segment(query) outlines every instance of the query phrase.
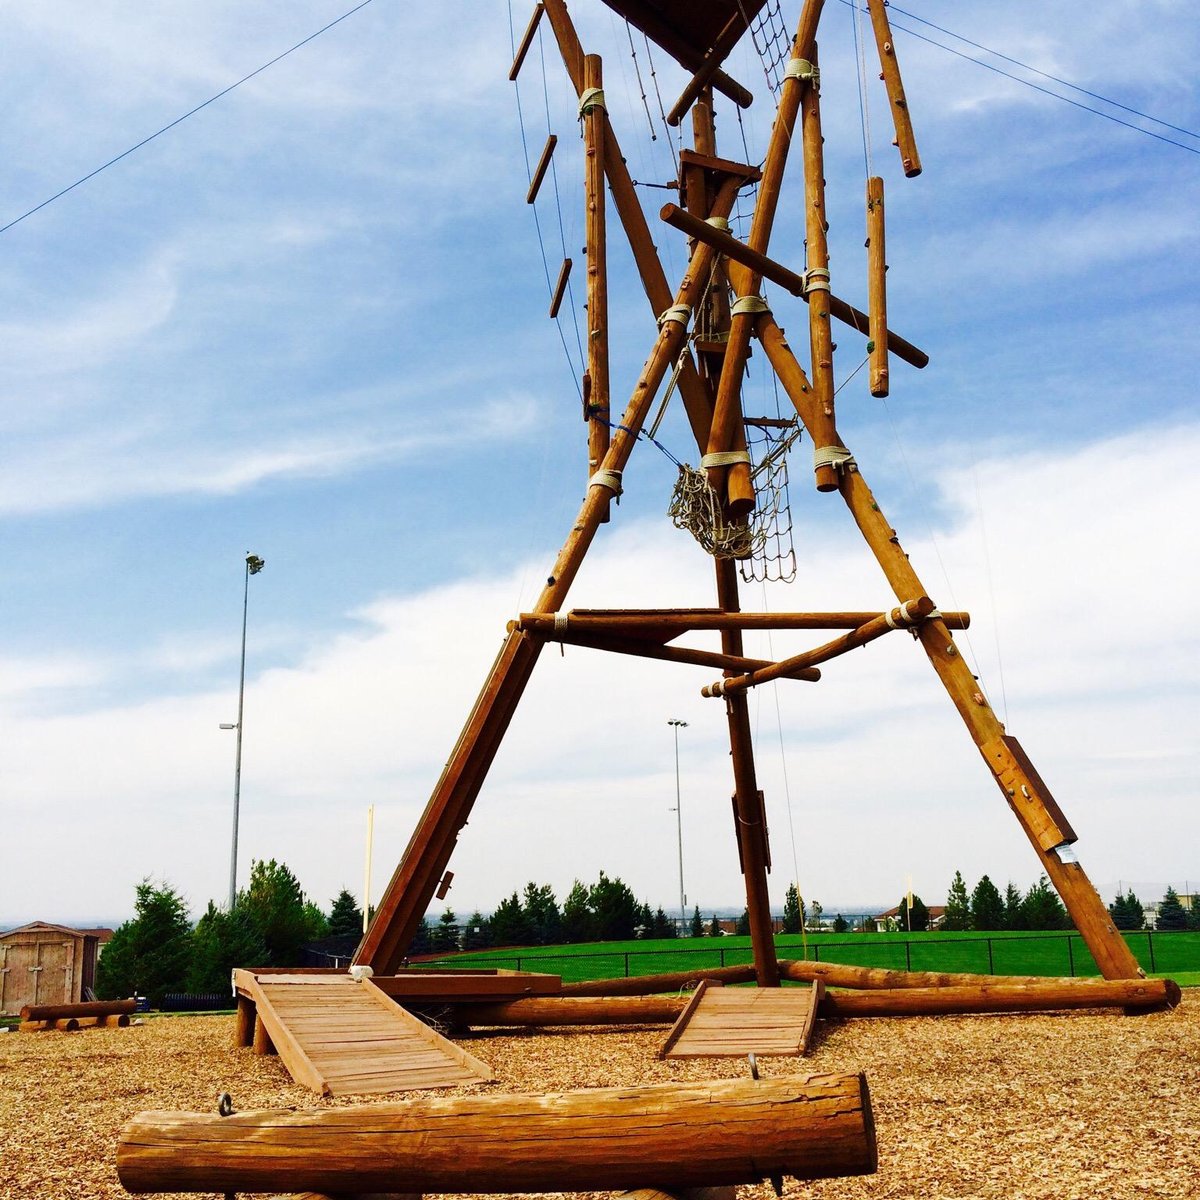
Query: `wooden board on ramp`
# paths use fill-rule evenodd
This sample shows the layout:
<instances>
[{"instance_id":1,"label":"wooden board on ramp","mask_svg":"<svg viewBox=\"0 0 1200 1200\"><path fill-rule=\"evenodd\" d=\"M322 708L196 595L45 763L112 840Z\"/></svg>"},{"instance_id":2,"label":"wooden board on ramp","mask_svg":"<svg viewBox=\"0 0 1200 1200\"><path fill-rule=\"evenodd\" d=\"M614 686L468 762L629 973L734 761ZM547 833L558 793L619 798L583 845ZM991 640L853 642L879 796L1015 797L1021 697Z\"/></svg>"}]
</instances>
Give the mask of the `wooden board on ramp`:
<instances>
[{"instance_id":1,"label":"wooden board on ramp","mask_svg":"<svg viewBox=\"0 0 1200 1200\"><path fill-rule=\"evenodd\" d=\"M824 987L819 980L810 988L726 988L703 980L671 1030L659 1058L689 1058L742 1056L752 1053L756 1056L801 1056L808 1048Z\"/></svg>"},{"instance_id":2,"label":"wooden board on ramp","mask_svg":"<svg viewBox=\"0 0 1200 1200\"><path fill-rule=\"evenodd\" d=\"M257 1017L294 1080L323 1095L376 1094L490 1081L494 1078L489 1067L400 1007L369 980L356 981L348 975L262 974L241 970L235 971L235 988L255 1005Z\"/></svg>"}]
</instances>

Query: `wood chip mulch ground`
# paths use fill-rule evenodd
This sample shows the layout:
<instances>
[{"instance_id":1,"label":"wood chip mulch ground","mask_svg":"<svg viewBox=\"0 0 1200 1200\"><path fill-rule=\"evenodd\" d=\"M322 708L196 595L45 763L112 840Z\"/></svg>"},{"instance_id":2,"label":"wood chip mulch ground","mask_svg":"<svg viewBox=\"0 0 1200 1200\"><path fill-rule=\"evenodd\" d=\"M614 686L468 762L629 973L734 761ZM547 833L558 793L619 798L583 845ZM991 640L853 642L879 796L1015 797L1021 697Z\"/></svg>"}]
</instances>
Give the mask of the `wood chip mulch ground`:
<instances>
[{"instance_id":1,"label":"wood chip mulch ground","mask_svg":"<svg viewBox=\"0 0 1200 1200\"><path fill-rule=\"evenodd\" d=\"M808 1058L763 1060L762 1072L771 1075L865 1070L869 1081L878 1131L880 1167L876 1176L806 1184L785 1180L784 1195L819 1200L874 1198L949 1200L1111 1200L1200 1197L1200 989L1191 989L1177 1010L1129 1018L1117 1012L821 1022ZM278 1059L232 1048L232 1017L154 1018L126 1029L0 1034L0 1196L5 1200L114 1200L125 1195L113 1169L117 1134L127 1117L145 1109L214 1110L219 1092L230 1091L237 1109L364 1103L364 1098L323 1101L292 1083ZM499 1089L528 1092L745 1075L743 1060L657 1061L665 1029L633 1031L545 1032L472 1037L467 1046L496 1070ZM741 1188L738 1200L767 1200L771 1188Z\"/></svg>"}]
</instances>

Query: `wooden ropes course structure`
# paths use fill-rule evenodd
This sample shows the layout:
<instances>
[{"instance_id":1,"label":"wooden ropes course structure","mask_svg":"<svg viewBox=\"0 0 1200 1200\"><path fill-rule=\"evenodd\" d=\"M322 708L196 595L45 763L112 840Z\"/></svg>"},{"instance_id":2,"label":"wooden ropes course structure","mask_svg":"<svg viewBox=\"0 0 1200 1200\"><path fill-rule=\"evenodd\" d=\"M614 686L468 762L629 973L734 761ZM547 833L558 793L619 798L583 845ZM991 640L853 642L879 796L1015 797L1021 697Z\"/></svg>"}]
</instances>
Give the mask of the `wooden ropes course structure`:
<instances>
[{"instance_id":1,"label":"wooden ropes course structure","mask_svg":"<svg viewBox=\"0 0 1200 1200\"><path fill-rule=\"evenodd\" d=\"M968 626L967 614L939 611L837 430L833 365L835 320L867 336L870 393L886 396L893 357L920 369L929 359L887 325L883 178L870 176L866 196L868 313L839 298L829 272L817 33L824 0L806 0L779 75L776 114L762 165L735 162L718 154L713 112L716 93L743 108L753 97L721 67L767 0L604 0L693 75L666 118L674 126L690 118L693 147L679 151L679 201L662 207L661 222L689 238L687 269L671 287L605 104L601 60L585 52L564 0L540 0L518 46L510 77L516 79L541 21L548 23L579 101L585 165L587 328L583 390L588 430L589 477L586 496L533 609L510 623L508 634L354 959L383 975L397 970L432 898L446 893L450 858L544 645L551 641L707 667L723 673L702 692L725 703L732 764L736 838L745 885L756 979L761 986L779 985L767 886L770 853L752 746L747 690L771 679L819 680L821 664L899 628L910 630L926 655L1106 980L1139 978L1139 967L1071 848L1077 835L1016 739L1005 731L952 636ZM759 614L742 611L737 565L754 551L755 508L763 501L746 440L758 422L743 411L742 381L752 344L758 345L812 444L815 490L842 497L897 601L884 612ZM683 468L671 514L712 554L717 607L709 610L571 611L566 604L571 584L622 486L623 473L665 380L672 372L700 458L700 469ZM612 214L625 234L658 329L620 420L611 417L606 249ZM922 170L883 0L867 4L905 177ZM771 238L790 158L799 157L804 220L808 262L800 272L771 257ZM772 662L746 657L744 629L837 630L835 637L795 657ZM805 365L761 293L764 279L806 302L809 337ZM694 629L718 632L720 652L674 646L673 640ZM735 203L752 195L752 215L744 241L729 231ZM535 196L555 148L552 135L533 173L529 198ZM558 309L569 264L564 264L552 310Z\"/></svg>"}]
</instances>

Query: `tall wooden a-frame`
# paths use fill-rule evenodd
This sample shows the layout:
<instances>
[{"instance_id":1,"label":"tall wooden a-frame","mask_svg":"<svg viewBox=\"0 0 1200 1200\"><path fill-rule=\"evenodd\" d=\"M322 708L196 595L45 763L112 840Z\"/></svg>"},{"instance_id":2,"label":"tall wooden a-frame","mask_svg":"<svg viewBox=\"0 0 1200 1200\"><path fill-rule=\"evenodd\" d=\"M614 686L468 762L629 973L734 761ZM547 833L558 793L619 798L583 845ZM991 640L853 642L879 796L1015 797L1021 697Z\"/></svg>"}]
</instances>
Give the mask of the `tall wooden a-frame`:
<instances>
[{"instance_id":1,"label":"tall wooden a-frame","mask_svg":"<svg viewBox=\"0 0 1200 1200\"><path fill-rule=\"evenodd\" d=\"M896 628L912 629L1101 971L1107 979L1130 979L1142 973L1071 848L1077 836L1015 739L1008 736L955 645L952 630L965 627L964 615L938 612L835 426L831 319L843 320L871 336L871 391L886 395L889 352L921 367L926 356L887 329L884 280L882 179L868 181L870 314L862 314L832 294L828 270L816 32L824 0L806 0L783 76L768 150L761 169L721 159L716 154L711 107L714 88L742 105L750 96L720 68L764 0L605 0L694 74L669 119L675 124L690 112L695 148L681 155L682 206L668 205L659 215L693 239L687 270L672 292L605 108L599 58L585 55L563 0L538 3L513 67L514 78L540 18L548 19L579 100L585 143L587 213L589 480L587 494L533 611L513 623L354 960L386 975L396 970L431 900L448 885L447 864L545 643L555 641L718 668L724 678L704 692L725 701L731 750L737 842L745 884L757 981L765 987L779 984L767 889L769 858L762 796L757 787L746 696L749 688L774 677L817 679L819 664ZM679 391L721 519L736 526L755 505L741 400L742 376L752 340L756 340L813 442L816 490L841 495L899 603L887 612L758 614L741 612L736 560L715 555L715 609L567 612L566 601L573 580L621 485L621 476L664 379L677 364ZM659 330L620 420L609 421L605 179ZM789 151L802 147L808 263L802 276L767 257ZM868 0L905 175L921 170L882 0ZM833 641L775 664L745 657L742 636L747 627L843 630ZM808 303L810 367L806 372L758 290L765 277ZM740 191L756 183L752 222L745 242L730 236L727 221ZM720 631L720 653L671 646L675 637L699 629Z\"/></svg>"}]
</instances>

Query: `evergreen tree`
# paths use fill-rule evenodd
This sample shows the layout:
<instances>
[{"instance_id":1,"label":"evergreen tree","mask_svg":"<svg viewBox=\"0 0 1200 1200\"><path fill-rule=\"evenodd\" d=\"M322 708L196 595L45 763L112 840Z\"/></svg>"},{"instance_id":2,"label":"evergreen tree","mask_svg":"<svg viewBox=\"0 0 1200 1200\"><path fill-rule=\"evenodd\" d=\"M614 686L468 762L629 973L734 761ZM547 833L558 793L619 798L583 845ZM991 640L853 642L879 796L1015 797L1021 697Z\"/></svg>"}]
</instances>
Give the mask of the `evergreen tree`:
<instances>
[{"instance_id":1,"label":"evergreen tree","mask_svg":"<svg viewBox=\"0 0 1200 1200\"><path fill-rule=\"evenodd\" d=\"M239 894L237 907L246 909L245 915L263 944L267 961L259 965L290 967L300 965L302 945L313 938L314 913L306 907L306 901L297 879L286 866L273 860L265 862L257 860L252 862L249 887Z\"/></svg>"},{"instance_id":2,"label":"evergreen tree","mask_svg":"<svg viewBox=\"0 0 1200 1200\"><path fill-rule=\"evenodd\" d=\"M528 932L528 936L532 943L541 945L558 944L562 933L562 917L551 885L538 885L532 881L526 884L523 895L522 910Z\"/></svg>"},{"instance_id":3,"label":"evergreen tree","mask_svg":"<svg viewBox=\"0 0 1200 1200\"><path fill-rule=\"evenodd\" d=\"M490 923L477 909L471 915L462 931L462 949L467 950L475 950L484 949L491 945L491 928Z\"/></svg>"},{"instance_id":4,"label":"evergreen tree","mask_svg":"<svg viewBox=\"0 0 1200 1200\"><path fill-rule=\"evenodd\" d=\"M716 937L721 936L722 933L719 920L715 912L711 918L708 928L708 932L709 936Z\"/></svg>"},{"instance_id":5,"label":"evergreen tree","mask_svg":"<svg viewBox=\"0 0 1200 1200\"><path fill-rule=\"evenodd\" d=\"M1127 894L1119 893L1113 903L1108 907L1116 929L1124 931L1138 931L1143 929L1145 925L1144 905L1130 889Z\"/></svg>"},{"instance_id":6,"label":"evergreen tree","mask_svg":"<svg viewBox=\"0 0 1200 1200\"><path fill-rule=\"evenodd\" d=\"M1155 928L1160 931L1172 931L1183 930L1188 927L1188 914L1180 902L1177 894L1173 887L1168 886L1161 902L1159 903Z\"/></svg>"},{"instance_id":7,"label":"evergreen tree","mask_svg":"<svg viewBox=\"0 0 1200 1200\"><path fill-rule=\"evenodd\" d=\"M1044 874L1030 889L1020 904L1025 921L1025 927L1032 931L1058 930L1069 927L1066 912L1059 898L1049 884L1048 880Z\"/></svg>"},{"instance_id":8,"label":"evergreen tree","mask_svg":"<svg viewBox=\"0 0 1200 1200\"><path fill-rule=\"evenodd\" d=\"M305 937L305 941L316 941L329 936L329 919L316 903L306 899L303 906Z\"/></svg>"},{"instance_id":9,"label":"evergreen tree","mask_svg":"<svg viewBox=\"0 0 1200 1200\"><path fill-rule=\"evenodd\" d=\"M1006 888L1004 900L1004 929L1014 931L1024 930L1028 929L1027 920L1022 907L1022 896L1020 890L1010 881Z\"/></svg>"},{"instance_id":10,"label":"evergreen tree","mask_svg":"<svg viewBox=\"0 0 1200 1200\"><path fill-rule=\"evenodd\" d=\"M654 915L647 902L643 902L638 906L634 935L640 937L654 936Z\"/></svg>"},{"instance_id":11,"label":"evergreen tree","mask_svg":"<svg viewBox=\"0 0 1200 1200\"><path fill-rule=\"evenodd\" d=\"M186 902L172 886L164 882L156 887L147 877L136 889L135 916L116 930L97 966L96 992L103 999L125 998L138 993L147 995L152 1006L159 1007L165 992L184 989L191 955L191 932Z\"/></svg>"},{"instance_id":12,"label":"evergreen tree","mask_svg":"<svg viewBox=\"0 0 1200 1200\"><path fill-rule=\"evenodd\" d=\"M849 927L848 923L841 913L837 913L833 922L833 931L836 933L846 933Z\"/></svg>"},{"instance_id":13,"label":"evergreen tree","mask_svg":"<svg viewBox=\"0 0 1200 1200\"><path fill-rule=\"evenodd\" d=\"M653 916L653 937L663 939L672 939L678 937L678 928L675 921L668 917L660 905Z\"/></svg>"},{"instance_id":14,"label":"evergreen tree","mask_svg":"<svg viewBox=\"0 0 1200 1200\"><path fill-rule=\"evenodd\" d=\"M237 908L231 914L219 909L211 900L192 933L190 962L186 979L186 990L192 993L224 992L230 985L231 973L234 968L248 968L265 964L266 950L245 909Z\"/></svg>"},{"instance_id":15,"label":"evergreen tree","mask_svg":"<svg viewBox=\"0 0 1200 1200\"><path fill-rule=\"evenodd\" d=\"M594 935L597 940L627 940L633 936L634 928L639 922L639 907L633 892L618 878L609 879L601 870L598 881L589 888L589 906L594 922Z\"/></svg>"},{"instance_id":16,"label":"evergreen tree","mask_svg":"<svg viewBox=\"0 0 1200 1200\"><path fill-rule=\"evenodd\" d=\"M452 910L447 908L440 918L438 923L432 930L430 936L431 950L435 953L448 953L456 951L459 947L459 932L456 916Z\"/></svg>"},{"instance_id":17,"label":"evergreen tree","mask_svg":"<svg viewBox=\"0 0 1200 1200\"><path fill-rule=\"evenodd\" d=\"M568 943L581 943L593 940L593 923L589 903L588 888L580 880L576 879L564 903L562 911L562 935Z\"/></svg>"},{"instance_id":18,"label":"evergreen tree","mask_svg":"<svg viewBox=\"0 0 1200 1200\"><path fill-rule=\"evenodd\" d=\"M737 920L736 931L736 935L747 936L750 934L750 919L747 906Z\"/></svg>"},{"instance_id":19,"label":"evergreen tree","mask_svg":"<svg viewBox=\"0 0 1200 1200\"><path fill-rule=\"evenodd\" d=\"M783 912L783 923L782 932L786 934L797 934L801 932L805 918L804 902L798 891L796 883L792 881L786 891Z\"/></svg>"},{"instance_id":20,"label":"evergreen tree","mask_svg":"<svg viewBox=\"0 0 1200 1200\"><path fill-rule=\"evenodd\" d=\"M704 926L698 906L696 906L691 921L690 936L694 938L702 937L704 933Z\"/></svg>"},{"instance_id":21,"label":"evergreen tree","mask_svg":"<svg viewBox=\"0 0 1200 1200\"><path fill-rule=\"evenodd\" d=\"M1005 902L999 891L986 873L981 878L971 894L970 904L971 928L977 931L997 931L1005 928Z\"/></svg>"},{"instance_id":22,"label":"evergreen tree","mask_svg":"<svg viewBox=\"0 0 1200 1200\"><path fill-rule=\"evenodd\" d=\"M405 958L428 954L431 948L432 935L427 918L423 916L406 952Z\"/></svg>"},{"instance_id":23,"label":"evergreen tree","mask_svg":"<svg viewBox=\"0 0 1200 1200\"><path fill-rule=\"evenodd\" d=\"M491 918L491 929L494 946L524 946L530 944L530 934L519 895L515 890L512 895L498 905Z\"/></svg>"},{"instance_id":24,"label":"evergreen tree","mask_svg":"<svg viewBox=\"0 0 1200 1200\"><path fill-rule=\"evenodd\" d=\"M969 899L961 871L957 871L948 891L944 920L941 928L947 931L964 931L969 929L971 916Z\"/></svg>"},{"instance_id":25,"label":"evergreen tree","mask_svg":"<svg viewBox=\"0 0 1200 1200\"><path fill-rule=\"evenodd\" d=\"M363 915L354 897L347 889L343 888L333 902L328 922L328 935L342 937L361 936L363 929Z\"/></svg>"},{"instance_id":26,"label":"evergreen tree","mask_svg":"<svg viewBox=\"0 0 1200 1200\"><path fill-rule=\"evenodd\" d=\"M929 920L928 908L915 892L912 897L911 915L909 912L907 895L901 900L897 917L897 926L900 931L905 932L910 931L915 932L928 930Z\"/></svg>"}]
</instances>

